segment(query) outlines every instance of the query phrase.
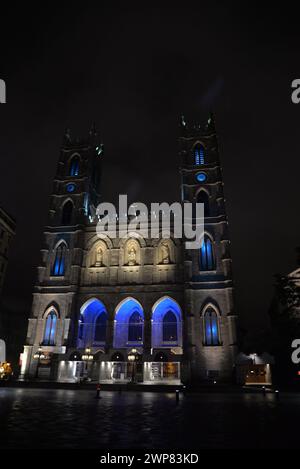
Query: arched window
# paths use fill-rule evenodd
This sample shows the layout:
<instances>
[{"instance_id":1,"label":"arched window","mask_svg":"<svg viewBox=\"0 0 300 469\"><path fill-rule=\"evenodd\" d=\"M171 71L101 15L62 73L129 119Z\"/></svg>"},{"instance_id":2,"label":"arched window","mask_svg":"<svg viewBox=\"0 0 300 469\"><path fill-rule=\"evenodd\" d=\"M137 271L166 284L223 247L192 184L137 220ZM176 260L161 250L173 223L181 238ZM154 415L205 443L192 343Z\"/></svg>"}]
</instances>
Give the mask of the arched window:
<instances>
[{"instance_id":1,"label":"arched window","mask_svg":"<svg viewBox=\"0 0 300 469\"><path fill-rule=\"evenodd\" d=\"M201 145L199 144L194 147L194 164L197 166L204 165L205 163L205 156L204 147Z\"/></svg>"},{"instance_id":2,"label":"arched window","mask_svg":"<svg viewBox=\"0 0 300 469\"><path fill-rule=\"evenodd\" d=\"M202 190L197 194L197 203L202 204L204 204L204 217L208 217L210 216L209 203L209 197L206 191Z\"/></svg>"},{"instance_id":3,"label":"arched window","mask_svg":"<svg viewBox=\"0 0 300 469\"><path fill-rule=\"evenodd\" d=\"M95 325L94 338L94 342L105 342L106 340L106 329L107 319L107 315L105 311L101 312L96 319Z\"/></svg>"},{"instance_id":4,"label":"arched window","mask_svg":"<svg viewBox=\"0 0 300 469\"><path fill-rule=\"evenodd\" d=\"M62 214L62 225L67 226L65 225L70 225L72 221L73 208L73 204L70 200L64 204Z\"/></svg>"},{"instance_id":5,"label":"arched window","mask_svg":"<svg viewBox=\"0 0 300 469\"><path fill-rule=\"evenodd\" d=\"M204 238L203 238L200 250L200 269L203 271L210 271L215 270L216 266L215 267L215 262L213 249L213 245L211 240L206 234Z\"/></svg>"},{"instance_id":6,"label":"arched window","mask_svg":"<svg viewBox=\"0 0 300 469\"><path fill-rule=\"evenodd\" d=\"M143 347L144 316L143 309L140 303L135 299L131 297L128 297L121 302L116 308L114 324L114 336L113 345L115 349L135 346L136 347Z\"/></svg>"},{"instance_id":7,"label":"arched window","mask_svg":"<svg viewBox=\"0 0 300 469\"><path fill-rule=\"evenodd\" d=\"M55 259L53 267L52 275L58 277L64 276L65 274L65 264L66 250L66 246L64 243L60 243L56 248Z\"/></svg>"},{"instance_id":8,"label":"arched window","mask_svg":"<svg viewBox=\"0 0 300 469\"><path fill-rule=\"evenodd\" d=\"M152 311L152 348L163 348L182 347L182 312L178 303L173 299L167 296L157 301L153 306Z\"/></svg>"},{"instance_id":9,"label":"arched window","mask_svg":"<svg viewBox=\"0 0 300 469\"><path fill-rule=\"evenodd\" d=\"M77 345L79 349L90 347L101 344L105 344L106 340L107 320L107 314L106 309L104 305L100 300L93 298L85 303L81 308L80 318L79 322L78 333L78 341Z\"/></svg>"},{"instance_id":10,"label":"arched window","mask_svg":"<svg viewBox=\"0 0 300 469\"><path fill-rule=\"evenodd\" d=\"M130 316L128 326L128 342L135 342L133 343L141 342L143 339L143 319L141 315L138 311L136 311Z\"/></svg>"},{"instance_id":11,"label":"arched window","mask_svg":"<svg viewBox=\"0 0 300 469\"><path fill-rule=\"evenodd\" d=\"M46 319L43 344L45 346L54 346L55 344L56 333L57 319L58 319L57 314L54 310L51 310L47 316Z\"/></svg>"},{"instance_id":12,"label":"arched window","mask_svg":"<svg viewBox=\"0 0 300 469\"><path fill-rule=\"evenodd\" d=\"M168 311L165 315L163 319L163 341L166 342L177 342L178 338L177 325L177 320L176 316L172 311Z\"/></svg>"},{"instance_id":13,"label":"arched window","mask_svg":"<svg viewBox=\"0 0 300 469\"><path fill-rule=\"evenodd\" d=\"M78 156L74 156L71 161L70 166L70 168L69 175L73 177L77 177L79 174L79 166L80 160Z\"/></svg>"},{"instance_id":14,"label":"arched window","mask_svg":"<svg viewBox=\"0 0 300 469\"><path fill-rule=\"evenodd\" d=\"M204 341L205 345L210 346L215 346L220 344L219 337L219 331L218 316L215 310L211 307L209 307L206 311L204 315Z\"/></svg>"}]
</instances>

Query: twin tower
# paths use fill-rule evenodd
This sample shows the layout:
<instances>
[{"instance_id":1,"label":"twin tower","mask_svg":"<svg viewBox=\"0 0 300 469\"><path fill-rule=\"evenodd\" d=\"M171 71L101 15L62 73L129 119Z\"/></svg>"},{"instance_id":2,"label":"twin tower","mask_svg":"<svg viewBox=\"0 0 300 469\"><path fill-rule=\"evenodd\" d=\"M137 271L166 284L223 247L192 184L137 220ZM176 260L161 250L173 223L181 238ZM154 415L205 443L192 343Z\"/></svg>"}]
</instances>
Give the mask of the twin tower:
<instances>
[{"instance_id":1,"label":"twin tower","mask_svg":"<svg viewBox=\"0 0 300 469\"><path fill-rule=\"evenodd\" d=\"M96 131L92 128L87 139L81 141L72 139L68 130L65 134L53 186L38 275L28 327L26 343L21 359L21 377L25 379L40 379L67 382L75 382L84 380L116 384L132 382L148 384L166 384L228 382L232 380L236 346L236 318L233 303L230 245L223 190L223 183L214 121L212 117L203 125L188 125L182 117L179 142L181 163L181 202L204 203L205 230L199 249L190 251L185 248L185 239L143 238L139 232L129 232L126 238L111 237L105 230L100 236L96 234L97 219L95 215L98 204L103 201L101 195L101 176L104 151Z\"/></svg>"}]
</instances>

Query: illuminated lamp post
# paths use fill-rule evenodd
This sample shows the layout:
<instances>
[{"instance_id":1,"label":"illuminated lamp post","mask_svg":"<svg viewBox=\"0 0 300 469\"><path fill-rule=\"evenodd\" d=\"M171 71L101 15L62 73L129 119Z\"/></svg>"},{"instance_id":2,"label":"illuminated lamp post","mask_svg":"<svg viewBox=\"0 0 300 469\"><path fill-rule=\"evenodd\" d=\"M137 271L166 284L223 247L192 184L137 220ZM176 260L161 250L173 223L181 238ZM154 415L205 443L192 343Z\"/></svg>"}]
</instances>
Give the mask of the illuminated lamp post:
<instances>
[{"instance_id":1,"label":"illuminated lamp post","mask_svg":"<svg viewBox=\"0 0 300 469\"><path fill-rule=\"evenodd\" d=\"M91 363L93 361L94 357L92 353L90 348L86 348L85 350L85 354L83 355L82 356L82 360L86 363L87 377L88 379L89 369L89 363Z\"/></svg>"},{"instance_id":2,"label":"illuminated lamp post","mask_svg":"<svg viewBox=\"0 0 300 469\"><path fill-rule=\"evenodd\" d=\"M131 364L132 362L132 373L131 382L134 383L135 379L135 364L138 358L138 353L136 349L132 349L128 356L128 360Z\"/></svg>"}]
</instances>

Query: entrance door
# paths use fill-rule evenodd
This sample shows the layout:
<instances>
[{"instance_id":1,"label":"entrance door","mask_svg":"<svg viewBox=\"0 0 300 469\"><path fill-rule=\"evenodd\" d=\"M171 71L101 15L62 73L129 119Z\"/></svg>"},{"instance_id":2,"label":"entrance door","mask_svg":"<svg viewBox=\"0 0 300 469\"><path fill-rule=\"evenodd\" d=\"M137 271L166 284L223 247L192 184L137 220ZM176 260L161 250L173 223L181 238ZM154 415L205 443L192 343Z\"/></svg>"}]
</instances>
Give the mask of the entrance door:
<instances>
[{"instance_id":1,"label":"entrance door","mask_svg":"<svg viewBox=\"0 0 300 469\"><path fill-rule=\"evenodd\" d=\"M174 381L178 381L180 378L180 363L176 362L152 362L151 364L150 373L149 377L151 381L163 382Z\"/></svg>"},{"instance_id":2,"label":"entrance door","mask_svg":"<svg viewBox=\"0 0 300 469\"><path fill-rule=\"evenodd\" d=\"M123 362L113 362L112 367L112 379L114 380L123 381L127 379L127 363Z\"/></svg>"},{"instance_id":3,"label":"entrance door","mask_svg":"<svg viewBox=\"0 0 300 469\"><path fill-rule=\"evenodd\" d=\"M168 362L164 362L163 365L163 375L164 379L168 379L172 380L179 379L179 365L178 363Z\"/></svg>"}]
</instances>

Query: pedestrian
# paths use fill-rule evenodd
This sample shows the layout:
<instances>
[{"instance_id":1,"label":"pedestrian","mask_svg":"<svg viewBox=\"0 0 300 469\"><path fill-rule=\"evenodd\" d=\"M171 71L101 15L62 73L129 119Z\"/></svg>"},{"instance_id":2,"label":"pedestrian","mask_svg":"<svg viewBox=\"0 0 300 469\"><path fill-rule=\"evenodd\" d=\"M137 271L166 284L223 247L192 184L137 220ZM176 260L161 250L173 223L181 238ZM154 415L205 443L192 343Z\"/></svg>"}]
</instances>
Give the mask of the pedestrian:
<instances>
[{"instance_id":1,"label":"pedestrian","mask_svg":"<svg viewBox=\"0 0 300 469\"><path fill-rule=\"evenodd\" d=\"M96 397L97 399L101 399L100 393L101 389L100 383L98 383L96 387Z\"/></svg>"}]
</instances>

